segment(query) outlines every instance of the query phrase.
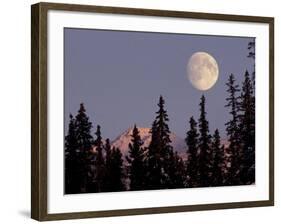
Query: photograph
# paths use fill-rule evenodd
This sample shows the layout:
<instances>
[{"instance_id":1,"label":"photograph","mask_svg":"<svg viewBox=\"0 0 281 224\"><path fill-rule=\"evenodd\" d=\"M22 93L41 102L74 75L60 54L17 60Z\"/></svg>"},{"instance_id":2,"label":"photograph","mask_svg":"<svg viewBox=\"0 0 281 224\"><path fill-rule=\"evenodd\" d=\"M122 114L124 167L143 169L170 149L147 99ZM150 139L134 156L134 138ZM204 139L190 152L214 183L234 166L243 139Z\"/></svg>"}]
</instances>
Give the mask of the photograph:
<instances>
[{"instance_id":1,"label":"photograph","mask_svg":"<svg viewBox=\"0 0 281 224\"><path fill-rule=\"evenodd\" d=\"M209 35L174 33L95 29L64 27L63 33L64 87L64 194L75 194L132 191L164 190L186 188L227 187L256 184L255 149L255 55L256 37Z\"/></svg>"}]
</instances>

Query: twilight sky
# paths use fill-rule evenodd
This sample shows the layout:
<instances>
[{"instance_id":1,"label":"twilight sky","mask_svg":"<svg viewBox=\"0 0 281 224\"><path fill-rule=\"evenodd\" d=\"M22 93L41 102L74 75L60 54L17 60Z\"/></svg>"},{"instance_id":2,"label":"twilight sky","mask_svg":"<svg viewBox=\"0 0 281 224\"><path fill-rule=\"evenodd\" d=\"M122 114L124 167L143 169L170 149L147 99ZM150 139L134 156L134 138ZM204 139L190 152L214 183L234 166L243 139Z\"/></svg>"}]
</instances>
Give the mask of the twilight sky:
<instances>
[{"instance_id":1,"label":"twilight sky","mask_svg":"<svg viewBox=\"0 0 281 224\"><path fill-rule=\"evenodd\" d=\"M82 29L73 29L65 28L64 35L65 117L65 126L67 130L69 113L76 115L82 101L85 105L86 109L95 129L97 124L101 125L102 137L113 140L124 131L136 123L140 127L150 127L155 117L155 113L158 109L157 105L160 94L164 97L169 117L169 129L180 137L185 137L185 133L189 128L189 119L192 115L197 119L199 115L199 104L201 95L204 94L206 98L206 108L211 134L215 128L219 128L222 138L226 137L224 124L228 121L228 110L224 108L226 95L226 88L225 84L230 73L234 74L239 84L242 82L246 68L253 72L253 60L246 57L248 53L247 44L254 38L238 37L210 36L177 34L113 31ZM186 68L189 57L194 53L200 51L207 52L215 58L219 67L219 78L214 87L206 91L199 91L192 86L187 77Z\"/></svg>"}]
</instances>

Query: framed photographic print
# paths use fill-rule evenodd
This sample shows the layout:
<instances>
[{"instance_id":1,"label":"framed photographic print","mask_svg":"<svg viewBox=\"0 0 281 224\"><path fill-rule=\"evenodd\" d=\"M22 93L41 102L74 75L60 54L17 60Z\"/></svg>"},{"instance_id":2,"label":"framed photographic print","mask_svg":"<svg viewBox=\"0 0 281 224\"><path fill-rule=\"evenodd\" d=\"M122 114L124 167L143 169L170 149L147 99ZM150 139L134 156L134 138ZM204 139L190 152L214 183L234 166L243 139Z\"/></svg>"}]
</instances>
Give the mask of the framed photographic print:
<instances>
[{"instance_id":1,"label":"framed photographic print","mask_svg":"<svg viewBox=\"0 0 281 224\"><path fill-rule=\"evenodd\" d=\"M274 18L172 11L47 3L39 3L32 6L32 212L31 217L39 221L51 220L177 212L232 208L270 206L274 204L274 31Z\"/></svg>"}]
</instances>

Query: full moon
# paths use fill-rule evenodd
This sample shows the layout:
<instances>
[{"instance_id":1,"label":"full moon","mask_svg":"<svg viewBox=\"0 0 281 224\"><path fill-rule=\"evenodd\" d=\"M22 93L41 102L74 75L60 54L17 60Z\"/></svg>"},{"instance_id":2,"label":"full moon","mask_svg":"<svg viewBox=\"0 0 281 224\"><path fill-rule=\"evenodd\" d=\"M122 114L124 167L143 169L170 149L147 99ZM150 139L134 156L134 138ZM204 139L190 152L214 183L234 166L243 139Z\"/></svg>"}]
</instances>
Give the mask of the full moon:
<instances>
[{"instance_id":1,"label":"full moon","mask_svg":"<svg viewBox=\"0 0 281 224\"><path fill-rule=\"evenodd\" d=\"M189 80L194 87L199 90L204 91L208 90L213 87L218 79L219 74L219 70L218 65L214 57L209 54L205 52L195 52L189 59L187 65L187 76Z\"/></svg>"}]
</instances>

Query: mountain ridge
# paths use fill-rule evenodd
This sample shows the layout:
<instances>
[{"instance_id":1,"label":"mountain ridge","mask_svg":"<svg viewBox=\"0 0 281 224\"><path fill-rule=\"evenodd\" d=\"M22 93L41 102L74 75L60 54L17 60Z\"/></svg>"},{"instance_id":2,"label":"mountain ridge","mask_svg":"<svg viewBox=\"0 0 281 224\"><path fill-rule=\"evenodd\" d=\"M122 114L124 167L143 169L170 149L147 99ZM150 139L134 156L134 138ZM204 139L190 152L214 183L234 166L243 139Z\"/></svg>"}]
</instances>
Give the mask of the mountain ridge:
<instances>
[{"instance_id":1,"label":"mountain ridge","mask_svg":"<svg viewBox=\"0 0 281 224\"><path fill-rule=\"evenodd\" d=\"M134 128L130 127L112 141L111 145L115 147L118 147L124 155L128 155L128 146L131 141L131 137L133 129ZM171 145L173 146L174 150L178 152L180 155L184 155L186 153L185 140L179 137L174 133L172 132L170 133ZM141 139L143 142L143 147L148 147L151 140L151 135L150 130L152 129L145 127L138 127L139 132Z\"/></svg>"}]
</instances>

